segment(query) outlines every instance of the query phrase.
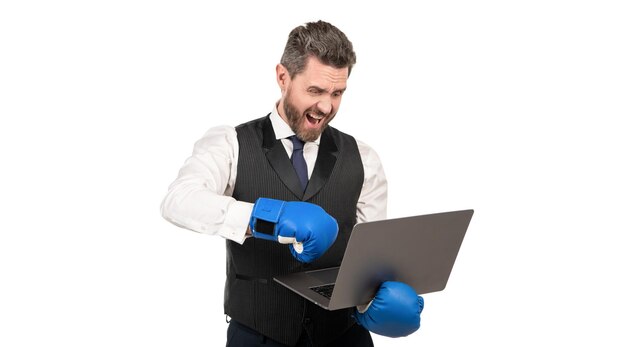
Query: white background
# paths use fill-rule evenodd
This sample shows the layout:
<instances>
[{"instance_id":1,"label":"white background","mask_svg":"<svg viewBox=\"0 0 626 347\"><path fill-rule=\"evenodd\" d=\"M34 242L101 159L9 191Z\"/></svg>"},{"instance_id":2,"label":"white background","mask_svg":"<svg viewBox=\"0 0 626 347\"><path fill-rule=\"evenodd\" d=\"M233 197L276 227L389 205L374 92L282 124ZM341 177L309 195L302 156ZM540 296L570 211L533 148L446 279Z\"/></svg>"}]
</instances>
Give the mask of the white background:
<instances>
[{"instance_id":1,"label":"white background","mask_svg":"<svg viewBox=\"0 0 626 347\"><path fill-rule=\"evenodd\" d=\"M377 346L431 346L624 345L624 251L626 176L624 165L626 97L626 11L619 1L436 1L407 5L399 1L376 2L376 6L357 1L267 2L147 1L3 1L0 7L0 215L0 346L223 346L226 328L223 314L224 240L173 227L160 217L159 204L195 142L208 128L223 124L234 125L265 115L280 96L273 73L290 29L309 20L325 19L341 28L353 42L358 57L342 107L333 125L372 145L381 156L389 181L389 217L471 208L476 212L445 291L426 295L421 331L405 339L374 338Z\"/></svg>"}]
</instances>

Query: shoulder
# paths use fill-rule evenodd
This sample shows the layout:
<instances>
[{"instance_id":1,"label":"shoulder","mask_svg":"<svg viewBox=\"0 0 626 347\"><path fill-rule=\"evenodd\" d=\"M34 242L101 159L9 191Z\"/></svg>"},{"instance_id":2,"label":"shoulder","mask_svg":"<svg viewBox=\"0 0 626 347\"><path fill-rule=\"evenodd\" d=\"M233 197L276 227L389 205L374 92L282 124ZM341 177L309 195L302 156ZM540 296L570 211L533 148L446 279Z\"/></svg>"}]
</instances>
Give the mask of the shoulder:
<instances>
[{"instance_id":1,"label":"shoulder","mask_svg":"<svg viewBox=\"0 0 626 347\"><path fill-rule=\"evenodd\" d=\"M356 139L356 143L363 162L366 165L373 167L382 165L380 158L377 152L371 146L364 142L360 140Z\"/></svg>"},{"instance_id":2,"label":"shoulder","mask_svg":"<svg viewBox=\"0 0 626 347\"><path fill-rule=\"evenodd\" d=\"M268 121L268 117L264 116L241 124L235 127L227 125L222 125L213 127L206 131L202 137L197 141L195 146L196 150L205 150L218 147L219 148L237 148L238 144L238 135L242 130L247 129L262 128L265 121Z\"/></svg>"},{"instance_id":3,"label":"shoulder","mask_svg":"<svg viewBox=\"0 0 626 347\"><path fill-rule=\"evenodd\" d=\"M325 132L331 136L340 148L346 148L346 146L353 147L357 147L357 141L353 136L343 132L329 125L325 131Z\"/></svg>"},{"instance_id":4,"label":"shoulder","mask_svg":"<svg viewBox=\"0 0 626 347\"><path fill-rule=\"evenodd\" d=\"M379 156L377 152L371 146L364 142L356 138L333 127L329 126L328 128L333 137L341 144L341 147L344 147L346 143L351 143L357 148L363 164L367 171L382 172L382 164Z\"/></svg>"},{"instance_id":5,"label":"shoulder","mask_svg":"<svg viewBox=\"0 0 626 347\"><path fill-rule=\"evenodd\" d=\"M262 128L265 124L266 122L270 122L269 118L269 114L266 116L249 121L241 124L235 127L235 128L237 132L243 130L241 129L258 128Z\"/></svg>"},{"instance_id":6,"label":"shoulder","mask_svg":"<svg viewBox=\"0 0 626 347\"><path fill-rule=\"evenodd\" d=\"M356 146L363 162L371 165L376 166L380 165L380 159L377 153L371 146L364 142L356 138L333 127L329 126L328 129L334 138L343 144L347 142L352 143Z\"/></svg>"},{"instance_id":7,"label":"shoulder","mask_svg":"<svg viewBox=\"0 0 626 347\"><path fill-rule=\"evenodd\" d=\"M237 134L234 127L225 125L213 127L206 131L200 139L196 141L193 152L197 154L209 151L221 150L226 151L230 148L237 145Z\"/></svg>"}]
</instances>

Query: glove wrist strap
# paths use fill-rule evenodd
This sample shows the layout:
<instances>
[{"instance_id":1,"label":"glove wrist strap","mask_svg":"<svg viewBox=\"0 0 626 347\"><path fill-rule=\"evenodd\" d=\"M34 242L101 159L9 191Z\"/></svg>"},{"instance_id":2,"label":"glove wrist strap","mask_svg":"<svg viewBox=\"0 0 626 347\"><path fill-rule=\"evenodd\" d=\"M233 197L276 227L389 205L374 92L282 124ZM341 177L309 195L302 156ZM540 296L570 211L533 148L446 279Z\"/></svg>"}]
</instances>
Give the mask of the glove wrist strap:
<instances>
[{"instance_id":1,"label":"glove wrist strap","mask_svg":"<svg viewBox=\"0 0 626 347\"><path fill-rule=\"evenodd\" d=\"M286 201L284 201L266 198L259 198L255 203L251 216L250 226L253 236L261 238L274 240L276 239L275 230L275 226L278 221L281 212Z\"/></svg>"}]
</instances>

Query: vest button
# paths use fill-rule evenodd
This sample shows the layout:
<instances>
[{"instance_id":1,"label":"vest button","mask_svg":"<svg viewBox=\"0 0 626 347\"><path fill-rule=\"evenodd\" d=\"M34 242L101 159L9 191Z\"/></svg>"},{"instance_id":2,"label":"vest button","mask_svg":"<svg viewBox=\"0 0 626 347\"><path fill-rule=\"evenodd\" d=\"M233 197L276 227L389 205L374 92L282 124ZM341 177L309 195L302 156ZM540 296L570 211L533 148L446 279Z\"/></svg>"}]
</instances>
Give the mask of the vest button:
<instances>
[{"instance_id":1,"label":"vest button","mask_svg":"<svg viewBox=\"0 0 626 347\"><path fill-rule=\"evenodd\" d=\"M307 317L305 317L303 321L303 323L308 325L309 324L311 323L311 318Z\"/></svg>"}]
</instances>

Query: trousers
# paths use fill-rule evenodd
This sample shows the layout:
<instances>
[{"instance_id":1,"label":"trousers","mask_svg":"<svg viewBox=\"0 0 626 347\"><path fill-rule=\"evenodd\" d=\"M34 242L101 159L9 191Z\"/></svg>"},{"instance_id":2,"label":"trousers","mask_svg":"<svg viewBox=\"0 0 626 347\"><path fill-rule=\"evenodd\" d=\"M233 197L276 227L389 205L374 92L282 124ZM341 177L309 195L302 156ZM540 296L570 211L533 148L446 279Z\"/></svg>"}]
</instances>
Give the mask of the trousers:
<instances>
[{"instance_id":1,"label":"trousers","mask_svg":"<svg viewBox=\"0 0 626 347\"><path fill-rule=\"evenodd\" d=\"M272 340L260 334L254 330L231 319L227 332L227 340L226 347L251 347L255 346L266 347L288 347L288 346ZM348 347L352 346L365 347L374 347L370 333L366 329L359 325L355 324L341 336L324 347ZM303 332L301 337L295 347L313 347L307 332Z\"/></svg>"}]
</instances>

